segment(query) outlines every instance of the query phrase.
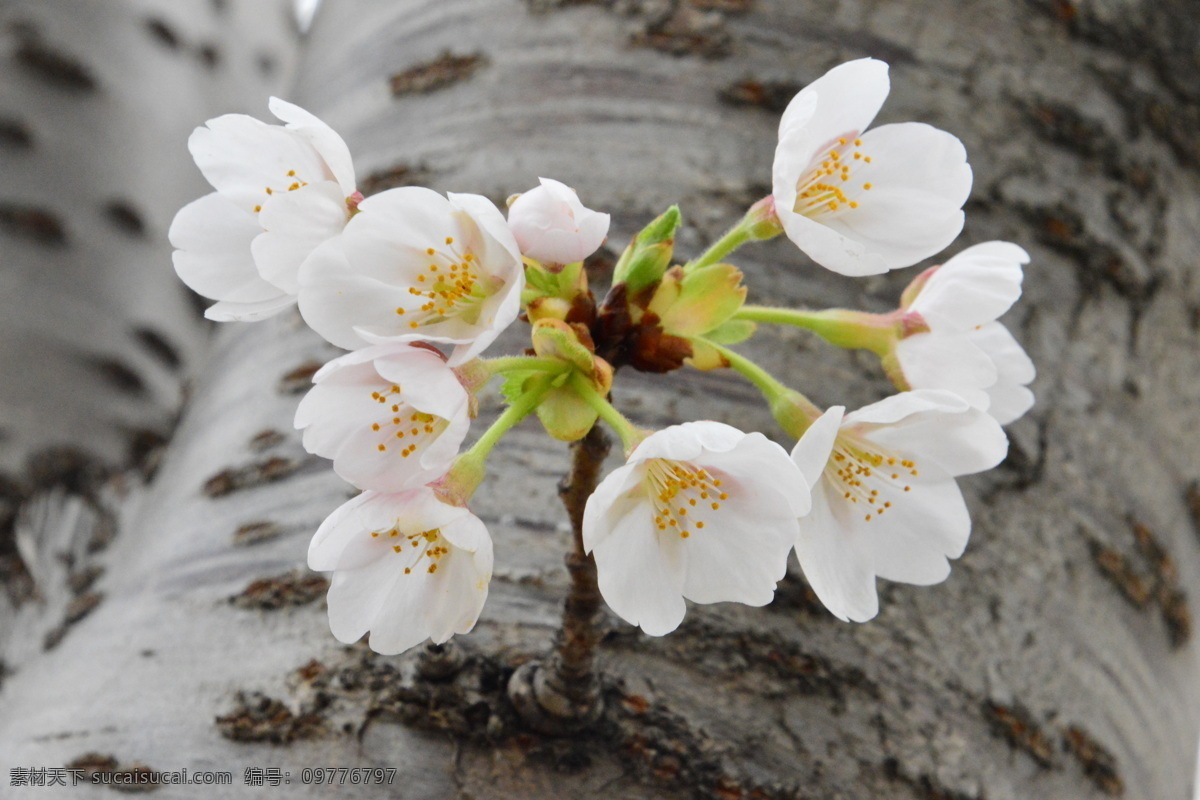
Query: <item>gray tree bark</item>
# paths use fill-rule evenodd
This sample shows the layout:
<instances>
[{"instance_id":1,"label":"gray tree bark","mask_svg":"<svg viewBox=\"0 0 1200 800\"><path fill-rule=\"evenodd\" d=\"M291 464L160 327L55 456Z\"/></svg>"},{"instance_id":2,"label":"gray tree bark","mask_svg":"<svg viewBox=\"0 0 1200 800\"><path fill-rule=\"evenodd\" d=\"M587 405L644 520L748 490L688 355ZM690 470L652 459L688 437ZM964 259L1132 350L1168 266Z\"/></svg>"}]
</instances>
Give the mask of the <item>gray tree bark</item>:
<instances>
[{"instance_id":1,"label":"gray tree bark","mask_svg":"<svg viewBox=\"0 0 1200 800\"><path fill-rule=\"evenodd\" d=\"M609 710L593 733L555 740L524 730L503 698L505 676L549 647L565 588L569 532L554 492L568 455L529 421L502 442L474 505L497 541L493 591L475 633L457 640L462 669L448 679L417 653L388 659L334 642L326 627L322 580L303 568L308 537L349 491L322 460L305 455L289 421L314 366L337 354L293 317L221 328L206 341L173 281L164 230L177 205L203 191L183 148L190 125L221 110L263 111L270 80L252 75L257 42L270 41L281 66L291 57L279 22L166 3L86 4L9 2L3 139L5 280L2 348L8 379L0 391L12 517L5 522L10 605L0 609L0 768L89 764L94 769L231 769L234 787L159 787L159 797L259 797L241 784L247 766L285 769L291 797L324 797L330 789L301 784L303 767L395 767L395 785L339 787L345 797L903 798L969 800L1123 797L1180 800L1189 796L1200 731L1200 652L1190 630L1188 588L1200 585L1198 477L1200 253L1199 20L1184 0L899 2L852 0L826 6L774 0L330 0L318 15L291 96L346 135L367 193L408 182L502 198L550 175L575 186L591 207L613 211L616 247L670 202L680 201L687 225L678 247L689 256L767 191L778 113L793 91L839 61L870 54L892 63L893 94L879 121L926 120L963 138L977 176L961 246L1002 237L1031 250L1024 300L1007 320L1039 366L1038 406L1011 429L1012 452L1001 469L963 482L976 524L970 546L943 586L883 586L881 616L866 625L844 625L820 609L799 576L788 576L771 607L694 606L678 633L652 640L611 617L601 656ZM646 427L705 417L775 432L754 390L727 373L619 374L615 402ZM854 281L808 266L788 242L774 242L737 254L754 301L889 309L911 273ZM828 349L798 331L763 329L745 350L822 404L862 405L890 392L871 361ZM99 79L91 95L28 61L29 24ZM126 448L147 419L166 440L156 471L129 469ZM107 197L145 198L144 240L129 244L129 214L96 211ZM25 457L67 440L77 452L71 468L45 469ZM208 84L202 40L236 51ZM140 326L173 343L181 367L162 368L163 348L129 331ZM184 374L192 385L178 425L166 433ZM149 13L171 17L170 37L145 22ZM519 324L493 350L523 347ZM486 396L479 431L500 404ZM96 353L123 366L95 369Z\"/></svg>"}]
</instances>

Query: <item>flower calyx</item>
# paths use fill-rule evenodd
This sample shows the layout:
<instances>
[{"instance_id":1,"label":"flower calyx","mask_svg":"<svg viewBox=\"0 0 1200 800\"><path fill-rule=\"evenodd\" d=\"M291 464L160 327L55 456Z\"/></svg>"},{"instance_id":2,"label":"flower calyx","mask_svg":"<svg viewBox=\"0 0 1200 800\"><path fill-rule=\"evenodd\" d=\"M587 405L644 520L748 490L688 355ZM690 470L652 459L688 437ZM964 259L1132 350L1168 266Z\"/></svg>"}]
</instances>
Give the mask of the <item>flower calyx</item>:
<instances>
[{"instance_id":1,"label":"flower calyx","mask_svg":"<svg viewBox=\"0 0 1200 800\"><path fill-rule=\"evenodd\" d=\"M747 290L742 284L742 272L732 265L719 263L688 271L676 266L667 271L646 308L646 315L657 317L662 330L668 335L692 339L692 352L686 363L701 370L707 370L728 366L726 361L715 349L693 339L718 330L729 323L745 301ZM737 322L731 328L718 332L718 338L735 343L743 340L753 333L754 324Z\"/></svg>"},{"instance_id":2,"label":"flower calyx","mask_svg":"<svg viewBox=\"0 0 1200 800\"><path fill-rule=\"evenodd\" d=\"M534 322L532 338L536 355L542 358L558 359L564 362L564 369L553 381L550 388L537 407L537 413L545 428L552 437L564 441L574 441L582 438L594 425L598 415L596 410L580 397L572 385L572 375L582 376L601 397L608 395L612 385L613 368L603 359L596 356L590 334L585 326L572 324L556 319L542 319ZM508 377L503 390L510 399L526 391L528 381L536 376L531 373L516 372Z\"/></svg>"},{"instance_id":3,"label":"flower calyx","mask_svg":"<svg viewBox=\"0 0 1200 800\"><path fill-rule=\"evenodd\" d=\"M595 315L595 301L589 289L587 275L580 261L552 268L531 259L525 258L526 283L521 298L526 317L531 323L543 319L555 319L568 322L589 324Z\"/></svg>"}]
</instances>

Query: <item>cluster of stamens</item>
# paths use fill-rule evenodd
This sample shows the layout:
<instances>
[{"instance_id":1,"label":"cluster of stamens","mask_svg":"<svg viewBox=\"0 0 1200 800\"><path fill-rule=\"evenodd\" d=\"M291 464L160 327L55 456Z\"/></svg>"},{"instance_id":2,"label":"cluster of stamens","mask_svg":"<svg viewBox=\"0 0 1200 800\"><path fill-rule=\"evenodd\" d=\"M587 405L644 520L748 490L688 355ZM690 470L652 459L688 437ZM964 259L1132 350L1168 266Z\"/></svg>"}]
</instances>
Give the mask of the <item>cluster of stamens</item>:
<instances>
[{"instance_id":1,"label":"cluster of stamens","mask_svg":"<svg viewBox=\"0 0 1200 800\"><path fill-rule=\"evenodd\" d=\"M417 554L411 564L402 570L405 575L411 574L422 558L428 558L430 562L425 570L431 574L437 572L439 560L449 552L449 548L441 543L441 532L439 528L431 529L412 534L402 534L397 525L387 530L370 532L372 538L384 538L393 542L391 546L394 553L400 554L407 549Z\"/></svg>"},{"instance_id":2,"label":"cluster of stamens","mask_svg":"<svg viewBox=\"0 0 1200 800\"><path fill-rule=\"evenodd\" d=\"M681 538L688 538L691 534L688 524L699 530L705 528L705 522L700 517L719 510L722 502L728 499L728 493L721 491L722 479L712 477L705 469L686 463L661 459L653 459L649 462L646 473L649 493L655 511L654 524L659 531L676 531Z\"/></svg>"},{"instance_id":3,"label":"cluster of stamens","mask_svg":"<svg viewBox=\"0 0 1200 800\"><path fill-rule=\"evenodd\" d=\"M830 149L821 162L800 179L797 187L798 191L794 209L798 213L811 216L837 211L844 206L850 209L858 208L859 202L852 200L845 190L854 170L860 165L871 163L871 157L861 152L862 140L858 138L851 140L839 137L837 146ZM872 187L871 182L862 183L862 189L869 191Z\"/></svg>"},{"instance_id":4,"label":"cluster of stamens","mask_svg":"<svg viewBox=\"0 0 1200 800\"><path fill-rule=\"evenodd\" d=\"M307 181L299 180L295 180L287 187L286 191L294 191L300 189L301 187L309 185ZM295 178L297 174L296 170L292 169L285 174L289 178ZM265 188L265 193L269 196L274 194L275 190L269 186ZM262 205L256 205L254 209L256 213L262 210Z\"/></svg>"},{"instance_id":5,"label":"cluster of stamens","mask_svg":"<svg viewBox=\"0 0 1200 800\"><path fill-rule=\"evenodd\" d=\"M385 440L413 438L401 451L401 456L407 458L418 449L423 434L432 435L437 432L438 417L427 413L413 410L410 414L407 407L402 413L402 405L393 399L395 395L399 395L401 390L399 385L393 384L386 392L374 391L371 394L373 400L382 405L389 406L393 416L385 423L372 423L370 427L373 431L380 432L387 428ZM387 452L387 444L380 442L377 446L378 452Z\"/></svg>"},{"instance_id":6,"label":"cluster of stamens","mask_svg":"<svg viewBox=\"0 0 1200 800\"><path fill-rule=\"evenodd\" d=\"M411 319L408 324L414 330L424 323L440 321L454 314L459 306L476 298L479 279L476 269L478 261L470 251L462 255L454 246L454 237L445 237L444 244L448 247L448 252L432 247L427 248L426 254L439 260L428 265L425 271L417 275L415 280L418 285L409 288L407 293L423 300L418 308L397 307L394 312L400 316L418 313L424 315L422 319Z\"/></svg>"},{"instance_id":7,"label":"cluster of stamens","mask_svg":"<svg viewBox=\"0 0 1200 800\"><path fill-rule=\"evenodd\" d=\"M882 482L900 486L904 492L911 492L911 486L901 481L920 475L914 461L881 454L864 448L839 442L835 447L826 470L842 486L843 498L852 503L857 504L862 501L866 511L864 519L869 522L887 512L894 505L889 501L880 499L878 489L871 486Z\"/></svg>"}]
</instances>

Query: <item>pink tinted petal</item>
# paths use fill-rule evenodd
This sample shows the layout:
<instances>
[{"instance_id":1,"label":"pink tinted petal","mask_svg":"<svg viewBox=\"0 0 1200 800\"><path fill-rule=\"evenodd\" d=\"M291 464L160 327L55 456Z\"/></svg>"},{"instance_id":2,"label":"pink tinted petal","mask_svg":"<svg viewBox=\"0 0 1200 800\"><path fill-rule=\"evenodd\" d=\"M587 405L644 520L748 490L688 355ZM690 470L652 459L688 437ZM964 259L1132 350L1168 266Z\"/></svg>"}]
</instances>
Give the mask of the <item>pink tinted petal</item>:
<instances>
[{"instance_id":1,"label":"pink tinted petal","mask_svg":"<svg viewBox=\"0 0 1200 800\"><path fill-rule=\"evenodd\" d=\"M596 250L607 235L609 216L592 211L584 206L570 187L552 179L540 178L541 185L517 198L509 209L508 223L523 253L531 258L546 263L566 264L582 260Z\"/></svg>"}]
</instances>

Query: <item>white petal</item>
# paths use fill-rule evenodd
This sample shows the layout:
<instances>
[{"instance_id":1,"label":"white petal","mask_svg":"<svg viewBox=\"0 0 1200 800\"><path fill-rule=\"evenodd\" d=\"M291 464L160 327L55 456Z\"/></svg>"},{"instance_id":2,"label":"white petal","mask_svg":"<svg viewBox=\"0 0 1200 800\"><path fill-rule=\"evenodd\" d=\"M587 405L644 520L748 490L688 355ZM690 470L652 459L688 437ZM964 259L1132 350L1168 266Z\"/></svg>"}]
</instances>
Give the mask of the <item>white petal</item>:
<instances>
[{"instance_id":1,"label":"white petal","mask_svg":"<svg viewBox=\"0 0 1200 800\"><path fill-rule=\"evenodd\" d=\"M296 427L304 429L303 444L308 451L334 460L334 471L359 488L396 492L420 486L446 474L469 428L468 395L451 369L434 352L406 345L374 346L333 360L314 376L315 385L301 401L295 417ZM435 415L433 433L424 431L424 422L417 423L417 435L408 430L413 411Z\"/></svg>"},{"instance_id":2,"label":"white petal","mask_svg":"<svg viewBox=\"0 0 1200 800\"><path fill-rule=\"evenodd\" d=\"M735 446L725 449L709 446L692 463L716 475L724 474L739 487L743 487L747 496L752 497L751 506L761 506L763 513L775 515L777 505L781 500L786 501L791 517L806 515L812 506L808 480L782 447L758 432L741 435ZM730 485L723 488L731 499L739 498L743 491Z\"/></svg>"},{"instance_id":3,"label":"white petal","mask_svg":"<svg viewBox=\"0 0 1200 800\"><path fill-rule=\"evenodd\" d=\"M950 570L947 558L958 558L965 548L971 527L969 514L956 483L953 479L927 483L914 483L910 492L881 490L879 497L888 499L893 504L883 515L875 514L870 522L853 519L874 557L875 570L878 576L890 580L920 585L931 585L945 580Z\"/></svg>"},{"instance_id":4,"label":"white petal","mask_svg":"<svg viewBox=\"0 0 1200 800\"><path fill-rule=\"evenodd\" d=\"M808 152L806 163L840 137L853 138L866 130L880 109L889 92L888 64L868 57L844 63L835 67L800 91L785 110L780 121L780 146L786 140L789 147L798 152Z\"/></svg>"},{"instance_id":5,"label":"white petal","mask_svg":"<svg viewBox=\"0 0 1200 800\"><path fill-rule=\"evenodd\" d=\"M846 235L839 230L789 210L785 212L783 202L778 202L777 213L787 236L807 255L815 262L826 268L843 275L858 277L885 273L892 268L883 253L875 252L867 242Z\"/></svg>"},{"instance_id":6,"label":"white petal","mask_svg":"<svg viewBox=\"0 0 1200 800\"><path fill-rule=\"evenodd\" d=\"M295 305L297 298L287 295L281 295L272 299L250 303L241 303L229 301L219 301L205 310L204 315L208 319L219 322L236 321L259 321L276 315Z\"/></svg>"},{"instance_id":7,"label":"white petal","mask_svg":"<svg viewBox=\"0 0 1200 800\"><path fill-rule=\"evenodd\" d=\"M641 500L637 493L645 470L637 463L631 462L613 471L603 479L586 502L582 530L582 538L585 552L589 553L616 530L617 525Z\"/></svg>"},{"instance_id":8,"label":"white petal","mask_svg":"<svg viewBox=\"0 0 1200 800\"><path fill-rule=\"evenodd\" d=\"M412 297L404 290L355 271L351 266L342 246L343 236L322 243L303 263L299 274L300 288L298 295L300 311L308 325L328 341L340 347L353 350L369 343L355 332L355 327L367 325L382 328L394 324L395 309L406 303L411 305Z\"/></svg>"},{"instance_id":9,"label":"white petal","mask_svg":"<svg viewBox=\"0 0 1200 800\"><path fill-rule=\"evenodd\" d=\"M1034 394L1025 386L1036 377L1036 369L1031 359L1005 326L997 321L967 333L971 341L981 348L995 364L998 372L998 381L988 391L992 402L987 411L1002 425L1009 424L1024 415L1034 403Z\"/></svg>"},{"instance_id":10,"label":"white petal","mask_svg":"<svg viewBox=\"0 0 1200 800\"><path fill-rule=\"evenodd\" d=\"M523 265L520 248L502 212L489 200L481 195L465 193L447 193L447 199L451 205L457 207L466 217L460 216L462 224L476 227L484 246L484 251L476 254L486 266L501 265L503 271L491 270L494 275L507 281L515 278L518 271L523 277Z\"/></svg>"},{"instance_id":11,"label":"white petal","mask_svg":"<svg viewBox=\"0 0 1200 800\"><path fill-rule=\"evenodd\" d=\"M282 291L259 278L250 254L250 243L262 231L253 215L242 211L214 191L184 206L176 215L169 230L168 237L176 250L173 259L178 276L192 289L207 297L245 303L275 299Z\"/></svg>"},{"instance_id":12,"label":"white petal","mask_svg":"<svg viewBox=\"0 0 1200 800\"><path fill-rule=\"evenodd\" d=\"M988 412L1000 425L1007 425L1022 417L1035 404L1035 397L1032 391L1027 387L1017 383L1005 381L1000 381L989 389L990 401Z\"/></svg>"},{"instance_id":13,"label":"white petal","mask_svg":"<svg viewBox=\"0 0 1200 800\"><path fill-rule=\"evenodd\" d=\"M916 411L890 424L879 426L863 426L868 439L887 450L906 455L917 463L918 470L926 470L931 466L947 475L954 476L976 473L996 466L1007 454L1008 440L998 423L986 413L970 407L960 411L950 411L931 407L923 411ZM934 402L943 402L943 409L958 397L935 389L904 393L911 395L924 395L926 399L942 394L942 398L933 398ZM913 398L909 398L909 408L914 405ZM847 415L847 425L851 423L851 415ZM876 407L895 398L888 398Z\"/></svg>"},{"instance_id":14,"label":"white petal","mask_svg":"<svg viewBox=\"0 0 1200 800\"><path fill-rule=\"evenodd\" d=\"M433 614L428 606L432 577L424 570L414 570L411 574L395 576L389 591L380 604L380 610L372 624L369 645L373 651L386 655L395 655L414 647L429 638ZM331 605L331 626L333 618Z\"/></svg>"},{"instance_id":15,"label":"white petal","mask_svg":"<svg viewBox=\"0 0 1200 800\"><path fill-rule=\"evenodd\" d=\"M686 462L694 460L704 451L728 452L739 444L746 434L730 425L713 421L694 421L673 426L657 431L641 442L629 456L630 461L642 461L657 458Z\"/></svg>"},{"instance_id":16,"label":"white petal","mask_svg":"<svg viewBox=\"0 0 1200 800\"><path fill-rule=\"evenodd\" d=\"M951 134L921 123L901 123L882 126L862 134L862 152L872 157L871 163L858 166L843 186L847 199L858 203L857 209L843 203L838 212L822 216L819 221L851 241L860 243L892 269L909 266L942 250L956 238L963 225L962 206L970 192L972 175L962 143ZM824 263L834 271L844 271Z\"/></svg>"},{"instance_id":17,"label":"white petal","mask_svg":"<svg viewBox=\"0 0 1200 800\"><path fill-rule=\"evenodd\" d=\"M839 499L828 497L829 487L821 486L814 493L814 505L811 514L801 520L795 550L804 575L822 603L836 616L845 621L865 621L877 616L878 608L873 557L865 548L865 544L852 528L847 528L835 517L831 503L838 503Z\"/></svg>"},{"instance_id":18,"label":"white petal","mask_svg":"<svg viewBox=\"0 0 1200 800\"><path fill-rule=\"evenodd\" d=\"M736 479L726 474L722 488L730 495L719 511L707 513L705 529L692 530L686 541L671 532L660 533L660 538L677 540L687 555L683 595L697 603L738 602L754 606L765 605L772 600L777 583L786 573L788 556L794 544L798 528L797 517L786 497L751 477ZM763 464L763 472L769 471L769 465Z\"/></svg>"},{"instance_id":19,"label":"white petal","mask_svg":"<svg viewBox=\"0 0 1200 800\"><path fill-rule=\"evenodd\" d=\"M959 396L940 390L916 390L894 395L851 412L845 416L843 426L864 425L890 425L922 412L937 411L948 413L959 413L971 408L969 404Z\"/></svg>"},{"instance_id":20,"label":"white petal","mask_svg":"<svg viewBox=\"0 0 1200 800\"><path fill-rule=\"evenodd\" d=\"M387 549L369 536L369 532L390 526L394 520L387 497L373 492L364 492L341 505L325 519L309 544L308 563L310 569L317 571L331 571L341 569L356 569L373 562Z\"/></svg>"},{"instance_id":21,"label":"white petal","mask_svg":"<svg viewBox=\"0 0 1200 800\"><path fill-rule=\"evenodd\" d=\"M298 275L301 264L320 244L341 233L348 219L348 211L341 190L335 182L320 181L291 192L275 194L264 203L258 220L263 230L252 243L251 250L260 275L270 283L293 295L299 291Z\"/></svg>"},{"instance_id":22,"label":"white petal","mask_svg":"<svg viewBox=\"0 0 1200 800\"><path fill-rule=\"evenodd\" d=\"M686 610L683 594L684 568L684 554L677 537L663 536L661 541L653 525L651 505L647 502L630 506L609 535L594 545L593 552L597 566L599 589L609 607L626 621L639 626L649 635L660 636L675 630L682 621Z\"/></svg>"},{"instance_id":23,"label":"white petal","mask_svg":"<svg viewBox=\"0 0 1200 800\"><path fill-rule=\"evenodd\" d=\"M347 644L356 642L375 625L396 579L395 571L384 557L362 568L335 572L331 579L327 599L330 628L336 639Z\"/></svg>"},{"instance_id":24,"label":"white petal","mask_svg":"<svg viewBox=\"0 0 1200 800\"><path fill-rule=\"evenodd\" d=\"M802 473L809 486L816 487L829 460L845 411L844 406L833 406L812 423L793 448L791 457Z\"/></svg>"},{"instance_id":25,"label":"white petal","mask_svg":"<svg viewBox=\"0 0 1200 800\"><path fill-rule=\"evenodd\" d=\"M933 330L969 330L994 320L1007 311L1021 294L1022 266L1030 259L1023 249L1009 242L993 241L971 247L956 255L935 271L909 307L920 314Z\"/></svg>"},{"instance_id":26,"label":"white petal","mask_svg":"<svg viewBox=\"0 0 1200 800\"><path fill-rule=\"evenodd\" d=\"M944 389L959 395L974 407L986 410L989 404L988 389L997 382L997 369L986 353L962 334L930 332L914 334L895 343L895 353L907 385L901 389Z\"/></svg>"},{"instance_id":27,"label":"white petal","mask_svg":"<svg viewBox=\"0 0 1200 800\"><path fill-rule=\"evenodd\" d=\"M339 185L343 200L356 192L355 176L352 160L349 150L341 136L320 119L300 107L272 96L269 101L269 108L276 117L287 123L287 129L294 131L310 143L325 162L334 179Z\"/></svg>"},{"instance_id":28,"label":"white petal","mask_svg":"<svg viewBox=\"0 0 1200 800\"><path fill-rule=\"evenodd\" d=\"M216 190L245 211L253 211L271 195L266 189L280 193L296 182L315 182L333 177L316 150L301 137L280 126L269 125L251 117L239 114L229 114L207 121L207 127L197 128L188 140L189 149L204 176Z\"/></svg>"},{"instance_id":29,"label":"white petal","mask_svg":"<svg viewBox=\"0 0 1200 800\"><path fill-rule=\"evenodd\" d=\"M487 598L491 573L492 557L491 542L489 538L476 553L453 550L441 560L434 584L431 588L432 597L427 596L423 610L428 614L429 626L429 637L435 645L443 643L456 634L466 634L474 628Z\"/></svg>"}]
</instances>

